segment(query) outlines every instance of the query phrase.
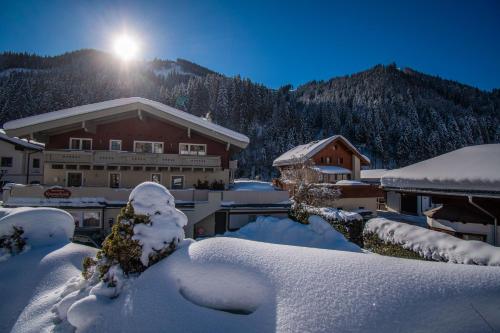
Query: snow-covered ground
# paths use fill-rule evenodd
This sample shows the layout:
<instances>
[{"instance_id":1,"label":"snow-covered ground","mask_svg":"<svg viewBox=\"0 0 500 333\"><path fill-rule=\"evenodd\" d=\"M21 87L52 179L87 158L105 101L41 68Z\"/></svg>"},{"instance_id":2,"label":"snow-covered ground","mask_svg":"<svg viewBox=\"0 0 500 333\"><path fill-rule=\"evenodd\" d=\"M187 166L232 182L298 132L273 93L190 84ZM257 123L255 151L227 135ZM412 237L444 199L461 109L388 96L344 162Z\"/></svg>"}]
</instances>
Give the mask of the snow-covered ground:
<instances>
[{"instance_id":1,"label":"snow-covered ground","mask_svg":"<svg viewBox=\"0 0 500 333\"><path fill-rule=\"evenodd\" d=\"M464 240L455 237L441 232L430 230L416 226L389 220L385 218L375 218L368 221L364 230L365 233L375 233L380 239L393 244L398 244L405 248L420 254L422 257L439 261L448 261L454 263L500 266L500 248L480 241Z\"/></svg>"},{"instance_id":2,"label":"snow-covered ground","mask_svg":"<svg viewBox=\"0 0 500 333\"><path fill-rule=\"evenodd\" d=\"M310 216L308 225L302 224L287 218L283 219L272 217L261 217L254 222L248 224L237 231L233 232L226 232L224 236L271 243L317 248L342 250L346 251L361 252L361 249L356 245L347 241L343 235L337 231L324 220L317 216Z\"/></svg>"},{"instance_id":3,"label":"snow-covered ground","mask_svg":"<svg viewBox=\"0 0 500 333\"><path fill-rule=\"evenodd\" d=\"M94 248L69 243L62 237L56 243L46 234L47 243L39 242L27 251L13 256L0 263L0 331L25 332L55 331L60 332L98 332L398 332L484 332L500 330L500 286L500 267L493 267L449 264L387 257L362 252L357 246L349 243L323 220L313 216L307 226L289 220L261 219L241 229L239 235L212 238L199 241L183 240L175 252L139 274L125 279L118 297L111 298L102 293L87 292L88 283L82 278L80 268L83 257L96 255ZM135 210L156 214L158 201L170 200L160 187L152 189L131 195ZM300 245L301 239L309 239L308 246L330 243L329 249L277 244L282 243ZM267 242L239 239L234 236L263 240L269 234L273 235ZM39 222L34 219L23 225L28 229ZM169 201L167 210L159 216L173 212ZM294 237L282 242L285 233ZM159 190L158 195L143 195ZM11 213L0 211L6 218ZM61 223L62 231L67 228Z\"/></svg>"},{"instance_id":4,"label":"snow-covered ground","mask_svg":"<svg viewBox=\"0 0 500 333\"><path fill-rule=\"evenodd\" d=\"M236 180L235 180L233 185L231 185L231 190L238 191L274 191L277 189L271 184L273 183L267 182L254 180L242 179L238 179Z\"/></svg>"}]
</instances>

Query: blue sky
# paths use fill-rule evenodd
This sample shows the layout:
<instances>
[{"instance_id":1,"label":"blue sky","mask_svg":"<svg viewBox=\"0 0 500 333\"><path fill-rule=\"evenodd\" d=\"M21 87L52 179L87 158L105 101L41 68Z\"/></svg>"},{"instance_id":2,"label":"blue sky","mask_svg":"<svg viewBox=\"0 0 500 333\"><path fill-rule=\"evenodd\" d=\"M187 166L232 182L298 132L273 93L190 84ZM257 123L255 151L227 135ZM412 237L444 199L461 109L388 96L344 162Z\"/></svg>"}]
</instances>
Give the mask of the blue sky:
<instances>
[{"instance_id":1,"label":"blue sky","mask_svg":"<svg viewBox=\"0 0 500 333\"><path fill-rule=\"evenodd\" d=\"M423 1L210 1L109 1L101 0L71 1L0 0L0 50L25 51L46 55L53 55L82 48L110 50L114 36L125 30L141 40L141 55L144 59L161 58L166 59L185 58L227 75L240 75L272 87L290 83L296 86L314 79L326 79L363 70L378 64L396 62L399 67L410 67L428 73L463 82L484 89L500 88L500 1L491 0Z\"/></svg>"}]
</instances>

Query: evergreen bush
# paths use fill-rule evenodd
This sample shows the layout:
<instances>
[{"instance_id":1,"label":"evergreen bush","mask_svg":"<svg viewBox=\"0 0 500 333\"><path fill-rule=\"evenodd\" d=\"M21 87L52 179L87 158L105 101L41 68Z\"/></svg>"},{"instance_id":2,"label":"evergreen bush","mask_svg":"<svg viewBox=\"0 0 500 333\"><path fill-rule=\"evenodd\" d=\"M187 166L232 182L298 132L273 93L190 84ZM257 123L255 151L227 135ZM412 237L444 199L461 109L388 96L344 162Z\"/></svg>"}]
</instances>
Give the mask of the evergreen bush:
<instances>
[{"instance_id":1,"label":"evergreen bush","mask_svg":"<svg viewBox=\"0 0 500 333\"><path fill-rule=\"evenodd\" d=\"M26 244L26 240L23 237L24 231L22 227L13 226L13 232L9 235L4 235L0 237L0 249L2 249L6 252L12 255L22 252Z\"/></svg>"}]
</instances>

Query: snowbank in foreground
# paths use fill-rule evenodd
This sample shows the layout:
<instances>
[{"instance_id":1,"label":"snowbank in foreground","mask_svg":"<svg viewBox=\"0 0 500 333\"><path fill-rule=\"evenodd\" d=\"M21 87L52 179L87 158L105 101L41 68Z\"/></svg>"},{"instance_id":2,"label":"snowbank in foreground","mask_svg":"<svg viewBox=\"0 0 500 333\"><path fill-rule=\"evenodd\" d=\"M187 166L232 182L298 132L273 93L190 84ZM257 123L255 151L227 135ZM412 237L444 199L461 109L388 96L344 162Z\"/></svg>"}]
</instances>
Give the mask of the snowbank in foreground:
<instances>
[{"instance_id":1,"label":"snowbank in foreground","mask_svg":"<svg viewBox=\"0 0 500 333\"><path fill-rule=\"evenodd\" d=\"M0 293L2 300L0 304L0 332L9 332L12 328L13 332L40 332L45 328L53 325L56 318L50 309L59 300L61 288L71 278L81 276L81 264L84 256L95 256L96 249L78 244L71 243L67 244L55 244L34 248L27 252L14 256L6 261L0 262Z\"/></svg>"},{"instance_id":2,"label":"snowbank in foreground","mask_svg":"<svg viewBox=\"0 0 500 333\"><path fill-rule=\"evenodd\" d=\"M281 219L274 217L269 217L259 216L256 221L248 224L237 231L233 232L226 232L224 236L229 237L242 238L250 240L280 244L328 249L333 249L357 252L361 252L361 249L356 245L346 240L345 237L320 217L316 216L309 217L309 225L302 224L287 218Z\"/></svg>"},{"instance_id":3,"label":"snowbank in foreground","mask_svg":"<svg viewBox=\"0 0 500 333\"><path fill-rule=\"evenodd\" d=\"M400 245L404 248L419 253L422 257L438 261L448 261L454 263L500 266L500 248L488 244L480 241L473 241L463 240L447 234L403 223L393 221L383 218L376 218L368 221L363 232L376 234L382 241Z\"/></svg>"},{"instance_id":4,"label":"snowbank in foreground","mask_svg":"<svg viewBox=\"0 0 500 333\"><path fill-rule=\"evenodd\" d=\"M498 311L500 268L458 265L402 259L342 251L292 247L225 237L218 237L195 242L185 241L181 247L169 257L152 266L137 278L131 279L118 298L112 299L91 295L70 304L67 313L67 319L56 325L40 326L36 329L26 321L17 325L13 332L48 330L64 331L70 323L76 326L78 332L159 332L163 331L178 332L431 332L475 333L500 329ZM78 281L72 281L64 293L74 290L74 298L78 300Z\"/></svg>"},{"instance_id":5,"label":"snowbank in foreground","mask_svg":"<svg viewBox=\"0 0 500 333\"><path fill-rule=\"evenodd\" d=\"M22 207L24 208L2 209L0 213L0 236L12 234L13 226L24 229L23 237L30 247L34 247L62 243L67 243L73 235L75 227L73 217L65 211L53 208L36 208Z\"/></svg>"}]
</instances>

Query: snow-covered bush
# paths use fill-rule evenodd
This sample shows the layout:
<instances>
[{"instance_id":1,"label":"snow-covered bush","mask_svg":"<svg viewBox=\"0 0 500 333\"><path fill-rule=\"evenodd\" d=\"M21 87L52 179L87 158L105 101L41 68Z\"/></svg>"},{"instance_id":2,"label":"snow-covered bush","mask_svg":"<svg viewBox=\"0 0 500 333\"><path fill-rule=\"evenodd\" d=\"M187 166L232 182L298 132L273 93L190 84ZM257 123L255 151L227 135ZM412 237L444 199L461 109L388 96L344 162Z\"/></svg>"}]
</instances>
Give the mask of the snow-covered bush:
<instances>
[{"instance_id":1,"label":"snow-covered bush","mask_svg":"<svg viewBox=\"0 0 500 333\"><path fill-rule=\"evenodd\" d=\"M428 260L449 262L461 264L470 264L496 266L500 266L500 248L491 245L481 241L463 240L445 233L435 231L412 225L389 220L384 218L376 218L368 221L364 230L365 241L367 242L365 247L381 254L398 256L399 257L413 257L417 256Z\"/></svg>"},{"instance_id":2,"label":"snow-covered bush","mask_svg":"<svg viewBox=\"0 0 500 333\"><path fill-rule=\"evenodd\" d=\"M175 208L174 198L164 186L153 182L144 182L136 187L129 196L129 201L117 218L117 222L112 228L111 234L106 237L101 250L97 254L96 258L86 258L83 263L83 276L92 282L101 280L111 287L118 287L122 277L142 272L149 267L167 256L174 251L177 245L185 237L183 228L187 223L187 217L180 211Z\"/></svg>"},{"instance_id":3,"label":"snow-covered bush","mask_svg":"<svg viewBox=\"0 0 500 333\"><path fill-rule=\"evenodd\" d=\"M23 250L26 244L26 241L23 236L24 230L20 227L12 226L12 233L7 235L0 235L0 259L6 255L11 255L19 253Z\"/></svg>"}]
</instances>

